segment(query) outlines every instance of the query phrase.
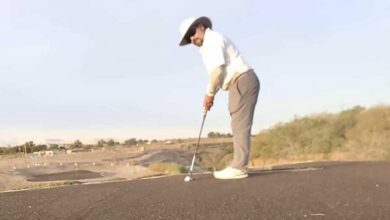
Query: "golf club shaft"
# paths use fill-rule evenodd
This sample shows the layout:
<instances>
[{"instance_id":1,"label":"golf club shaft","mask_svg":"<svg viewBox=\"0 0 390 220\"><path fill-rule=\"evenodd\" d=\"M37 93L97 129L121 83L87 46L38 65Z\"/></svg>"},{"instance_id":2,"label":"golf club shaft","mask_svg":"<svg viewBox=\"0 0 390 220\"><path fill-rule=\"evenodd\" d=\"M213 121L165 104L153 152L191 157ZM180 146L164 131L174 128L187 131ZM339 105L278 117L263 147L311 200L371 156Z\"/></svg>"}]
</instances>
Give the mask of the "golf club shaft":
<instances>
[{"instance_id":1,"label":"golf club shaft","mask_svg":"<svg viewBox=\"0 0 390 220\"><path fill-rule=\"evenodd\" d=\"M190 175L192 176L193 167L195 162L195 158L197 153L198 147L199 149L200 140L203 128L203 127L207 113L207 111L204 112L204 113L202 122L201 127L199 134L197 145L195 152L193 156L193 157L190 169Z\"/></svg>"}]
</instances>

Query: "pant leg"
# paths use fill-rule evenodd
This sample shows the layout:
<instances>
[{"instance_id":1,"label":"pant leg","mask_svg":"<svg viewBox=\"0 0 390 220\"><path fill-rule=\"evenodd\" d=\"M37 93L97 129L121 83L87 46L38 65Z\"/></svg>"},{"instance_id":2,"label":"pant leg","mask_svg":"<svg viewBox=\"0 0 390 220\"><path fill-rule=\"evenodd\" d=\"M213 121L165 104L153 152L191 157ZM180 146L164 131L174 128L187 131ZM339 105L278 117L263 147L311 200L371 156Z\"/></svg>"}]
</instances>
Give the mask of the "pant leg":
<instances>
[{"instance_id":1,"label":"pant leg","mask_svg":"<svg viewBox=\"0 0 390 220\"><path fill-rule=\"evenodd\" d=\"M248 163L250 154L251 132L255 108L260 88L260 83L256 75L253 71L249 71L243 74L235 83L233 83L229 89L229 109L231 117L231 124L233 136L234 152L234 156L230 166L237 169L245 169Z\"/></svg>"}]
</instances>

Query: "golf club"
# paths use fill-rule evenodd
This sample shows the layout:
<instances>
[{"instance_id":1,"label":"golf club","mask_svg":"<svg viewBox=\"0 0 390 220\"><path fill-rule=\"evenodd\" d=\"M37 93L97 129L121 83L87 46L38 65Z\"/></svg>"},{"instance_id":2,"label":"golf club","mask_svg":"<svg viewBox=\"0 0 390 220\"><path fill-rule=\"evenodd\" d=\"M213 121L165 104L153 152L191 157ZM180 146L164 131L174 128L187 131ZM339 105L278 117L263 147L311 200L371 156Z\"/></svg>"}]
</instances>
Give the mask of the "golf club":
<instances>
[{"instance_id":1,"label":"golf club","mask_svg":"<svg viewBox=\"0 0 390 220\"><path fill-rule=\"evenodd\" d=\"M199 134L198 140L197 142L197 146L193 156L191 165L189 175L186 176L184 180L184 181L188 182L194 180L192 176L193 170L194 165L197 152L197 151L199 147L200 140L203 128L203 127L207 113L207 111L205 111L203 115L203 118L200 131Z\"/></svg>"}]
</instances>

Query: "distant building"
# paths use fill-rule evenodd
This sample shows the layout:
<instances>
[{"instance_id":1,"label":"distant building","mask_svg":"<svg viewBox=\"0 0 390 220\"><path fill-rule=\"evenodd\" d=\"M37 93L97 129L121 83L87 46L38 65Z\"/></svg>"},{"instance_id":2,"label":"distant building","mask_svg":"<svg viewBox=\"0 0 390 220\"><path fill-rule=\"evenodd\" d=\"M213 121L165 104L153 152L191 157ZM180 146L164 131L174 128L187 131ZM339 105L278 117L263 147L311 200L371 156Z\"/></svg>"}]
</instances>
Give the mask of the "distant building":
<instances>
[{"instance_id":1,"label":"distant building","mask_svg":"<svg viewBox=\"0 0 390 220\"><path fill-rule=\"evenodd\" d=\"M40 152L33 152L32 155L34 158L42 157L44 154L41 150Z\"/></svg>"},{"instance_id":2,"label":"distant building","mask_svg":"<svg viewBox=\"0 0 390 220\"><path fill-rule=\"evenodd\" d=\"M71 145L71 144L65 142L64 140L60 139L46 139L45 142L49 149L52 149L56 147L59 149L69 149Z\"/></svg>"},{"instance_id":3,"label":"distant building","mask_svg":"<svg viewBox=\"0 0 390 220\"><path fill-rule=\"evenodd\" d=\"M52 151L45 151L45 156L54 156L54 152Z\"/></svg>"}]
</instances>

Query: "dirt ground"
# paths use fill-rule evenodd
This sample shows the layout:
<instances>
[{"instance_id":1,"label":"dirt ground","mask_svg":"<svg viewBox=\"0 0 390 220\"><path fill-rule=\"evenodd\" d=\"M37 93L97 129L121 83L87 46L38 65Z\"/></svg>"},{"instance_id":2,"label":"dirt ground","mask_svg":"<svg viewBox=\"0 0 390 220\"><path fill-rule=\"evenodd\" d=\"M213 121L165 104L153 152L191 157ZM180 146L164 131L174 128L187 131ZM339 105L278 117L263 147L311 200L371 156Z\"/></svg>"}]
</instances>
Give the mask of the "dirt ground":
<instances>
[{"instance_id":1,"label":"dirt ground","mask_svg":"<svg viewBox=\"0 0 390 220\"><path fill-rule=\"evenodd\" d=\"M22 154L2 156L0 159L0 191L31 188L36 188L47 187L69 183L71 181L82 180L82 182L96 182L109 181L121 179L133 179L150 176L157 175L157 173L148 169L147 166L153 162L176 162L182 164L188 163L188 155L181 157L169 150L171 148L177 148L174 146L170 146L163 148L159 148L151 146L149 150L142 147L134 147L130 148L122 147L118 147L107 149L103 149L87 152L80 152L68 154L63 151L55 151L54 156L44 156L33 159L31 154L24 155Z\"/></svg>"},{"instance_id":2,"label":"dirt ground","mask_svg":"<svg viewBox=\"0 0 390 220\"><path fill-rule=\"evenodd\" d=\"M197 139L188 139L185 141L178 141L174 144L155 143L151 145L128 147L121 146L101 148L97 150L92 150L88 152L75 152L68 154L63 151L54 151L54 156L44 156L33 159L32 154L23 155L23 154L0 156L0 191L18 190L25 189L50 187L70 184L89 183L94 183L110 181L136 179L154 176L162 174L148 168L151 163L175 163L183 166L188 169L196 146ZM218 154L223 155L231 142L231 138L207 138L201 140L201 148L198 152L198 158L203 158L195 164L195 172L201 172L209 169L209 166L217 164L215 160L223 161ZM274 165L314 160L317 161L322 159L310 156L310 158L292 158L288 161L273 161L251 160L248 167L271 167ZM228 158L223 159L228 161Z\"/></svg>"}]
</instances>

